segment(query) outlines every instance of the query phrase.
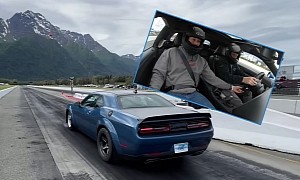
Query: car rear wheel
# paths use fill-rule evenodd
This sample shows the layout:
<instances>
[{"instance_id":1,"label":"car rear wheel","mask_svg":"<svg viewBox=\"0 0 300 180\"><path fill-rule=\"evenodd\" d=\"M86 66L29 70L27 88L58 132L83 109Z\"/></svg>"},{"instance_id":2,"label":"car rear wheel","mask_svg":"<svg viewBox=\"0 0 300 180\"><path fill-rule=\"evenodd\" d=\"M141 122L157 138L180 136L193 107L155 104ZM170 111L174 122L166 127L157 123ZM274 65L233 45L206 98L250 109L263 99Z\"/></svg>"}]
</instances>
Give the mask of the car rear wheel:
<instances>
[{"instance_id":1,"label":"car rear wheel","mask_svg":"<svg viewBox=\"0 0 300 180\"><path fill-rule=\"evenodd\" d=\"M112 139L107 129L103 128L99 131L97 138L97 144L98 152L102 159L103 160L109 163L112 163L117 161L117 157L114 146L112 140Z\"/></svg>"},{"instance_id":2,"label":"car rear wheel","mask_svg":"<svg viewBox=\"0 0 300 180\"><path fill-rule=\"evenodd\" d=\"M73 131L74 129L75 131L75 128L73 124L72 114L69 112L67 114L67 125L69 129Z\"/></svg>"}]
</instances>

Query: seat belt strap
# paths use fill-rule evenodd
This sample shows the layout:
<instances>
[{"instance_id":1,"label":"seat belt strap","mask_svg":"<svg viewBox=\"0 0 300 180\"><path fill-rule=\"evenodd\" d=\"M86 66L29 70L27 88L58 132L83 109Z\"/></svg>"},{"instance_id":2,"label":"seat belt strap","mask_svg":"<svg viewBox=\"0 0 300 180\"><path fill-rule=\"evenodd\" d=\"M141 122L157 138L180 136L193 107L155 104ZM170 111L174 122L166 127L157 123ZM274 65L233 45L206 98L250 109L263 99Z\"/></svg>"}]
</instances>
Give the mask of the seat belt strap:
<instances>
[{"instance_id":1,"label":"seat belt strap","mask_svg":"<svg viewBox=\"0 0 300 180\"><path fill-rule=\"evenodd\" d=\"M178 52L181 57L186 67L189 74L193 80L194 82L194 86L197 87L196 84L196 82L194 74L190 66L186 57L183 53L181 49L180 48Z\"/></svg>"}]
</instances>

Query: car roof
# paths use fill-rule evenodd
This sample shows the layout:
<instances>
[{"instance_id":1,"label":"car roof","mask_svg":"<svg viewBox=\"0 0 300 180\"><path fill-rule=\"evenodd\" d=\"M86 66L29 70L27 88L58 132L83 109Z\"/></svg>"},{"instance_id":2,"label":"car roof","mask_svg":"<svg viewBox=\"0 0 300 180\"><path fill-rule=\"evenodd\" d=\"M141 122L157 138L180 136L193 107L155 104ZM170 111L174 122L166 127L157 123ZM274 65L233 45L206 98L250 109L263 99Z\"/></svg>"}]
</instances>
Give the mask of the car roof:
<instances>
[{"instance_id":1,"label":"car roof","mask_svg":"<svg viewBox=\"0 0 300 180\"><path fill-rule=\"evenodd\" d=\"M98 94L110 96L126 95L142 94L148 94L150 95L154 93L145 92L141 91L137 91L137 93L134 93L134 90L115 90L113 91L98 91L91 93L94 94Z\"/></svg>"},{"instance_id":2,"label":"car roof","mask_svg":"<svg viewBox=\"0 0 300 180\"><path fill-rule=\"evenodd\" d=\"M268 66L274 66L270 60L272 57L275 51L277 51L278 55L278 60L281 61L284 53L281 51L273 48L267 47L257 43L238 37L234 35L213 29L200 24L196 24L196 23L185 20L159 11L158 10L155 17L161 17L165 21L166 25L170 30L170 31L179 32L185 32L192 26L196 26L202 28L205 33L205 39L211 42L218 42L219 45L227 47L230 43L235 43L239 45L240 45L243 50L244 51L254 55L258 57L264 61ZM272 70L276 72L272 72L276 74L277 68L275 71L274 67L269 67Z\"/></svg>"},{"instance_id":3,"label":"car roof","mask_svg":"<svg viewBox=\"0 0 300 180\"><path fill-rule=\"evenodd\" d=\"M261 47L262 45L243 38L238 37L235 35L220 31L203 25L199 24L186 20L158 11L157 10L156 17L162 17L164 20L167 26L171 29L178 32L186 32L192 26L197 26L201 28L205 33L205 39L209 40L210 41L218 41L219 44L224 45L228 45L233 42L245 47L243 49L255 48L256 47ZM269 48L280 52L282 51L273 48Z\"/></svg>"}]
</instances>

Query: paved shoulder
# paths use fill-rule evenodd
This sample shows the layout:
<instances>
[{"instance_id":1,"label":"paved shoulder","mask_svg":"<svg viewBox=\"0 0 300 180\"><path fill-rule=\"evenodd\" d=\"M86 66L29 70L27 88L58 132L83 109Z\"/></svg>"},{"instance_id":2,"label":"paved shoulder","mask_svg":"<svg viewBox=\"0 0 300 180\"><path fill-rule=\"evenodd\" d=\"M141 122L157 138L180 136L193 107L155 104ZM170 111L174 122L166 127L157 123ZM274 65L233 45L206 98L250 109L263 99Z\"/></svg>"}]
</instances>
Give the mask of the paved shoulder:
<instances>
[{"instance_id":1,"label":"paved shoulder","mask_svg":"<svg viewBox=\"0 0 300 180\"><path fill-rule=\"evenodd\" d=\"M62 179L61 175L56 166L42 134L34 118L20 87L17 87L10 93L0 99L0 148L0 179L12 180L19 179L27 180L44 179Z\"/></svg>"}]
</instances>

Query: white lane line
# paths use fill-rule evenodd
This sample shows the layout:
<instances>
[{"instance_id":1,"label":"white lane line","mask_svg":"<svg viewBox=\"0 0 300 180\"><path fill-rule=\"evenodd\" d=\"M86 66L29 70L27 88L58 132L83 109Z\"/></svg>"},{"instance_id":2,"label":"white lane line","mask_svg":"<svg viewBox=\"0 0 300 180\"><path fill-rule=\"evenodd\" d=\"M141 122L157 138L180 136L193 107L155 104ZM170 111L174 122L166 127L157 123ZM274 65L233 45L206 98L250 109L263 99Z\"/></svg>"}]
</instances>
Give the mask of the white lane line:
<instances>
[{"instance_id":1,"label":"white lane line","mask_svg":"<svg viewBox=\"0 0 300 180\"><path fill-rule=\"evenodd\" d=\"M300 120L300 117L296 116L286 113L278 111L273 109L267 108L267 110L272 112L280 114L291 118L298 119Z\"/></svg>"},{"instance_id":2,"label":"white lane line","mask_svg":"<svg viewBox=\"0 0 300 180\"><path fill-rule=\"evenodd\" d=\"M267 155L273 157L275 157L279 159L285 160L290 162L295 163L300 165L300 162L298 161L293 160L285 158L278 156L268 153L253 149L253 148L246 147L245 145L241 145L228 142L224 141L224 143L234 146L236 146L240 148L250 150L248 151L253 151L260 154Z\"/></svg>"},{"instance_id":3,"label":"white lane line","mask_svg":"<svg viewBox=\"0 0 300 180\"><path fill-rule=\"evenodd\" d=\"M15 86L1 90L0 91L0 99L9 93L17 87L18 86Z\"/></svg>"},{"instance_id":4,"label":"white lane line","mask_svg":"<svg viewBox=\"0 0 300 180\"><path fill-rule=\"evenodd\" d=\"M47 127L43 125L34 111L33 108L30 108L33 115L43 135L48 147L57 166L61 174L64 179L70 179L70 176L78 177L83 176L87 176L91 179L96 180L107 180L103 174L98 170L83 157L78 151L71 146L67 139L62 136L58 138L56 134L61 133L56 130L51 129L50 131ZM24 95L29 106L31 107L29 99L25 93Z\"/></svg>"}]
</instances>

